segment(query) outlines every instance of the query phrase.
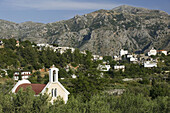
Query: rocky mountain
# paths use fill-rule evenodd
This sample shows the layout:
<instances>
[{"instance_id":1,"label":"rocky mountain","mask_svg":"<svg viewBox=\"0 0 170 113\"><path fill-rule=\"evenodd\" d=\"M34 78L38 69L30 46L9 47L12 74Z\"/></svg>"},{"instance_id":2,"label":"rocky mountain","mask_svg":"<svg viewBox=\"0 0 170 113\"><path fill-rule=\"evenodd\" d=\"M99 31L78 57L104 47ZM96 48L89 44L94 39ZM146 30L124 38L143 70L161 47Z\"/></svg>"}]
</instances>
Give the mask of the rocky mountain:
<instances>
[{"instance_id":1,"label":"rocky mountain","mask_svg":"<svg viewBox=\"0 0 170 113\"><path fill-rule=\"evenodd\" d=\"M134 52L140 50L144 52L153 47L157 49L164 49L170 51L170 15L165 12L158 10L151 10L143 8L132 7L130 6L125 5L117 7L111 10L100 10L87 14L81 16L77 15L75 17L68 20L51 23L45 24L41 23L27 22L19 24L7 21L0 20L0 38L13 38L33 41L37 43L55 43L61 46L66 46L78 48L81 50L90 50L93 54L108 55L113 55L118 53L121 48L129 50L130 52Z\"/></svg>"}]
</instances>

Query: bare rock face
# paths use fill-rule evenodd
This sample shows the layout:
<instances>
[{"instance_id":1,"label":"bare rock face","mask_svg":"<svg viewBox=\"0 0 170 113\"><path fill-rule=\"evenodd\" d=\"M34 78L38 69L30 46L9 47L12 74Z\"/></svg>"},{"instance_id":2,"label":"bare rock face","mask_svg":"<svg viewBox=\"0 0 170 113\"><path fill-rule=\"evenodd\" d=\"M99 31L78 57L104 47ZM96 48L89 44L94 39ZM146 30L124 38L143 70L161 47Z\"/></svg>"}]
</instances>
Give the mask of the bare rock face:
<instances>
[{"instance_id":1,"label":"bare rock face","mask_svg":"<svg viewBox=\"0 0 170 113\"><path fill-rule=\"evenodd\" d=\"M82 50L89 50L95 54L104 55L113 55L118 54L118 52L121 48L129 50L130 52L134 52L140 50L143 52L152 47L154 47L157 49L164 49L170 52L170 16L165 12L157 10L149 10L144 8L140 8L125 5L118 7L111 10L100 10L81 16L77 15L73 18L68 20L45 24L40 23L28 22L18 24L11 22L0 20L0 38L13 38L25 40L29 40L38 43L55 43L61 46L66 46L78 48Z\"/></svg>"}]
</instances>

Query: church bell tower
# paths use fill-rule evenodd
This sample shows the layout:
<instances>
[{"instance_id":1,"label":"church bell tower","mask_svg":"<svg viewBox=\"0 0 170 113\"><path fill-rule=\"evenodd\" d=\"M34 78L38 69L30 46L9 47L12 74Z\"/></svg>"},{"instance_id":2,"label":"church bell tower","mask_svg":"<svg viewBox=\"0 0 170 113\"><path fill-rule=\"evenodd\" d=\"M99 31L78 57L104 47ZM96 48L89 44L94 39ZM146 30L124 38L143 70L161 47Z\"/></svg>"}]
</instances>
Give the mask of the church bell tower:
<instances>
[{"instance_id":1,"label":"church bell tower","mask_svg":"<svg viewBox=\"0 0 170 113\"><path fill-rule=\"evenodd\" d=\"M54 66L50 67L49 74L49 82L53 83L58 82L58 71L60 70L53 65Z\"/></svg>"}]
</instances>

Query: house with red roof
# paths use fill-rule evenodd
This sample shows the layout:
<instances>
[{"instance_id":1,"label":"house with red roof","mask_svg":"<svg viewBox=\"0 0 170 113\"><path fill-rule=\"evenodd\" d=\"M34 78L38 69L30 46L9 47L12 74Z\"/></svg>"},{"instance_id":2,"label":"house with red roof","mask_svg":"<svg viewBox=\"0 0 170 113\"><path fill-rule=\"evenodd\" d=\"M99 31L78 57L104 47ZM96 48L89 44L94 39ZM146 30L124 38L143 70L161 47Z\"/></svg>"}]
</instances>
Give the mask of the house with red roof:
<instances>
[{"instance_id":1,"label":"house with red roof","mask_svg":"<svg viewBox=\"0 0 170 113\"><path fill-rule=\"evenodd\" d=\"M168 55L168 52L165 50L158 50L157 52L160 54Z\"/></svg>"},{"instance_id":2,"label":"house with red roof","mask_svg":"<svg viewBox=\"0 0 170 113\"><path fill-rule=\"evenodd\" d=\"M63 99L66 104L68 100L68 95L70 94L58 80L58 71L60 70L53 65L50 69L49 72L49 82L46 84L33 84L28 80L22 79L24 80L19 80L15 85L12 90L12 93L17 93L19 90L21 88L26 89L24 88L31 87L32 89L35 93L35 95L37 95L47 93L50 97L51 95L51 102L52 102L57 99L58 95L59 96Z\"/></svg>"}]
</instances>

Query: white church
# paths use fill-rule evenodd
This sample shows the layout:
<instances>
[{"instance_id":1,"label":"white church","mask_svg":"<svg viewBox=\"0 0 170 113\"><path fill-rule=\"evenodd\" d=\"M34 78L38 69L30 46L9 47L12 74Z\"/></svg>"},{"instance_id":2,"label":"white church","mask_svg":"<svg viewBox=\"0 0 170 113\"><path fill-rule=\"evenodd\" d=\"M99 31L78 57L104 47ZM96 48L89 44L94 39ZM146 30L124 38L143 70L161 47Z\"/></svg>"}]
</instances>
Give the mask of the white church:
<instances>
[{"instance_id":1,"label":"white church","mask_svg":"<svg viewBox=\"0 0 170 113\"><path fill-rule=\"evenodd\" d=\"M17 93L19 90L21 88L26 89L24 88L31 87L32 89L35 93L35 95L43 94L46 93L50 96L52 97L51 102L52 102L57 99L58 95L59 96L63 99L66 104L68 100L68 95L70 94L58 80L58 71L60 70L53 65L50 69L49 72L49 80L48 84L33 84L28 80L19 80L13 88L12 91L12 93Z\"/></svg>"}]
</instances>

